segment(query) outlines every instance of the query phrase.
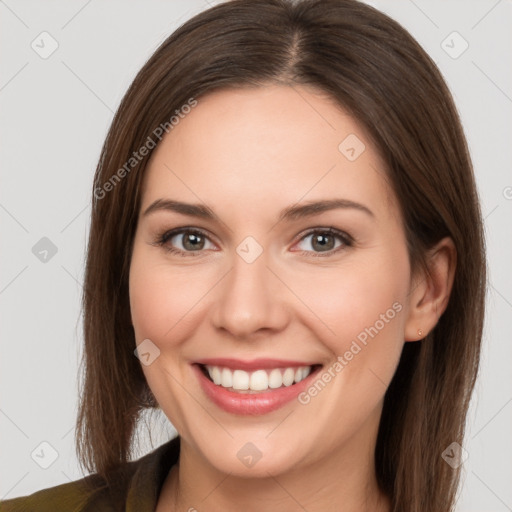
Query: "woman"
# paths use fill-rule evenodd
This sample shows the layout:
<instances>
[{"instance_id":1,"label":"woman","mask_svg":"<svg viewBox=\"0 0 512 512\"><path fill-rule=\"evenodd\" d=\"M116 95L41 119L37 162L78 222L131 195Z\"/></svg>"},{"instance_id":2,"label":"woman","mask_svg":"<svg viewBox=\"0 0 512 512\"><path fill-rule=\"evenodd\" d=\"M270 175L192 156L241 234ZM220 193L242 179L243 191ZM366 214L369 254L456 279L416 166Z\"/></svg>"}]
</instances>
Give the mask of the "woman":
<instances>
[{"instance_id":1,"label":"woman","mask_svg":"<svg viewBox=\"0 0 512 512\"><path fill-rule=\"evenodd\" d=\"M377 10L353 0L233 0L204 11L176 30L144 65L122 101L104 145L94 180L92 215L84 291L85 380L77 424L77 450L89 477L2 503L2 510L178 510L446 512L453 509L461 463L447 463L463 444L465 419L478 368L485 296L485 259L481 215L468 149L452 97L433 61L401 26ZM130 461L135 427L143 409L161 407L180 435L139 460Z\"/></svg>"}]
</instances>

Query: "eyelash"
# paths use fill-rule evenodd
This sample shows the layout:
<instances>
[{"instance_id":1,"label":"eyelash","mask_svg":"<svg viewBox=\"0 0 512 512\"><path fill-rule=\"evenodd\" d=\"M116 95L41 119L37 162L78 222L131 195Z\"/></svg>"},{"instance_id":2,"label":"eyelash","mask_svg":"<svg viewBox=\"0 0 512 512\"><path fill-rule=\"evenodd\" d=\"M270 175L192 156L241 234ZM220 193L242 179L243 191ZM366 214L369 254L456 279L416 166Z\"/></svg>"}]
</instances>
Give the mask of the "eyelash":
<instances>
[{"instance_id":1,"label":"eyelash","mask_svg":"<svg viewBox=\"0 0 512 512\"><path fill-rule=\"evenodd\" d=\"M301 241L308 236L315 234L328 235L336 237L342 241L342 245L335 249L321 253L316 253L310 254L314 251L296 251L294 252L304 253L314 257L327 257L332 256L344 249L353 245L354 239L346 233L330 227L328 228L314 228L309 230L303 234L297 243ZM186 257L190 256L195 257L201 254L194 254L194 252L200 253L204 251L183 251L166 245L169 240L175 236L180 234L189 233L210 239L205 232L198 229L185 227L163 232L158 235L154 243L158 246L162 247L165 251L182 257Z\"/></svg>"}]
</instances>

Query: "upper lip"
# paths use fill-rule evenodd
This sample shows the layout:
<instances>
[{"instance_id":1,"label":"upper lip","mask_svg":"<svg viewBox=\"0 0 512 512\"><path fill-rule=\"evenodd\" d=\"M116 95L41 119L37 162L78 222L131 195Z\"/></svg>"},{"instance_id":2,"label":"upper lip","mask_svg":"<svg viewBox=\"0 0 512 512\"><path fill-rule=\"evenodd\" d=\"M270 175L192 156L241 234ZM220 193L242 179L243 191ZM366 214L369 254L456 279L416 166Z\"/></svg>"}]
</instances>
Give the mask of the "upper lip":
<instances>
[{"instance_id":1,"label":"upper lip","mask_svg":"<svg viewBox=\"0 0 512 512\"><path fill-rule=\"evenodd\" d=\"M318 363L293 360L276 359L268 358L261 358L250 360L243 360L231 358L203 358L205 359L196 360L194 364L225 367L235 369L250 370L279 368L298 367L313 366Z\"/></svg>"}]
</instances>

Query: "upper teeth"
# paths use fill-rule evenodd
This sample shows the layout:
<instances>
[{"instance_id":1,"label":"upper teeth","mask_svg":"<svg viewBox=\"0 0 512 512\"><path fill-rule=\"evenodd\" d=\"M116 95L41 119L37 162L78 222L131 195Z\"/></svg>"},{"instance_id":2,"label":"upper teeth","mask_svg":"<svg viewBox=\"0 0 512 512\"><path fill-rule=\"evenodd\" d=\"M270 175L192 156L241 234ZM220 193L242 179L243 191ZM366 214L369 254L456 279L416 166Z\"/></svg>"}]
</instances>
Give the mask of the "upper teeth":
<instances>
[{"instance_id":1,"label":"upper teeth","mask_svg":"<svg viewBox=\"0 0 512 512\"><path fill-rule=\"evenodd\" d=\"M226 367L212 366L206 366L209 374L214 383L225 388L232 388L236 390L244 390L263 391L268 389L269 387L273 389L283 386L290 386L295 382L299 382L308 376L311 371L311 366L291 368L278 368L270 370L259 369L253 372L249 372L242 370L232 370Z\"/></svg>"}]
</instances>

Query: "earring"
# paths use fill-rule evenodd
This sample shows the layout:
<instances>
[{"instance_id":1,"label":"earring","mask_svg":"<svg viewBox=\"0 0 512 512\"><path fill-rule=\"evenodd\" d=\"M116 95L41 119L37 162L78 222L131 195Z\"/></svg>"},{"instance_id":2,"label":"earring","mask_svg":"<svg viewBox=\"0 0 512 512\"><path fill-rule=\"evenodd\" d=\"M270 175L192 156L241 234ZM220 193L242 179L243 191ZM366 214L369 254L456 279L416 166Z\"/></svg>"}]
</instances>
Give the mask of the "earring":
<instances>
[{"instance_id":1,"label":"earring","mask_svg":"<svg viewBox=\"0 0 512 512\"><path fill-rule=\"evenodd\" d=\"M418 329L417 333L420 338L423 334L423 331L420 329Z\"/></svg>"}]
</instances>

